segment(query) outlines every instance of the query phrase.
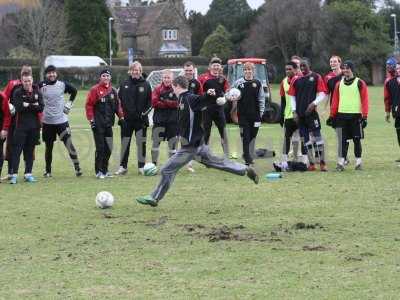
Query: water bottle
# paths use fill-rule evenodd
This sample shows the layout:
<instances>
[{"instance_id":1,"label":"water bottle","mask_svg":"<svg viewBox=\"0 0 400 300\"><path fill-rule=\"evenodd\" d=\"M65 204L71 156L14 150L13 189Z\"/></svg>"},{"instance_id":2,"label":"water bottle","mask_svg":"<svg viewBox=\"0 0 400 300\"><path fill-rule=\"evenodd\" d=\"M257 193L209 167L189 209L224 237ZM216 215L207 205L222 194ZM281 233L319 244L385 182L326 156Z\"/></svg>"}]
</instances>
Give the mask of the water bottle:
<instances>
[{"instance_id":1,"label":"water bottle","mask_svg":"<svg viewBox=\"0 0 400 300\"><path fill-rule=\"evenodd\" d=\"M269 173L265 175L265 178L270 181L274 181L279 179L282 178L282 174L280 173Z\"/></svg>"}]
</instances>

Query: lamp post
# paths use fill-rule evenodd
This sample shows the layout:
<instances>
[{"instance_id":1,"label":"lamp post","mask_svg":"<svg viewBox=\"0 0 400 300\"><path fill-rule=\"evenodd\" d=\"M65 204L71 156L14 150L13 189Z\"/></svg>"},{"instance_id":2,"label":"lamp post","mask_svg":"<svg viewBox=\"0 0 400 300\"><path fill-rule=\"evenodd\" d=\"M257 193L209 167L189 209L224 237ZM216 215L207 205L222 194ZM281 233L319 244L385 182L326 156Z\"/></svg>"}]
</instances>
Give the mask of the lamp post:
<instances>
[{"instance_id":1,"label":"lamp post","mask_svg":"<svg viewBox=\"0 0 400 300\"><path fill-rule=\"evenodd\" d=\"M391 14L391 16L394 20L394 54L397 55L399 54L399 43L397 27L397 21L396 14Z\"/></svg>"},{"instance_id":2,"label":"lamp post","mask_svg":"<svg viewBox=\"0 0 400 300\"><path fill-rule=\"evenodd\" d=\"M115 19L111 17L109 17L108 21L109 37L109 63L111 67L112 65L112 53L113 55L112 46L112 21Z\"/></svg>"}]
</instances>

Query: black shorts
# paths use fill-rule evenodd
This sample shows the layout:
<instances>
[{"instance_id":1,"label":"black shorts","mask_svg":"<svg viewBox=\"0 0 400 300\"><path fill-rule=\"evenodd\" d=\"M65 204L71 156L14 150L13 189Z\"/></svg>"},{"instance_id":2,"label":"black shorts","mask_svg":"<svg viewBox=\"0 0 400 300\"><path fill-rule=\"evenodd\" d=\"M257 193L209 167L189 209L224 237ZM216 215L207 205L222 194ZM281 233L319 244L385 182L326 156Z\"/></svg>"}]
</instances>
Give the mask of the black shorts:
<instances>
[{"instance_id":1,"label":"black shorts","mask_svg":"<svg viewBox=\"0 0 400 300\"><path fill-rule=\"evenodd\" d=\"M60 124L43 124L42 133L42 140L45 142L52 142L56 141L57 134L61 138L59 139L64 141L64 140L69 138L71 136L71 132L68 121L64 123Z\"/></svg>"},{"instance_id":2,"label":"black shorts","mask_svg":"<svg viewBox=\"0 0 400 300\"><path fill-rule=\"evenodd\" d=\"M178 133L178 124L173 122L167 122L165 123L157 123L153 125L152 134L152 136L153 142L156 138L160 141L166 141L177 137Z\"/></svg>"},{"instance_id":3,"label":"black shorts","mask_svg":"<svg viewBox=\"0 0 400 300\"><path fill-rule=\"evenodd\" d=\"M336 121L336 128L338 129L342 128L342 133L346 139L350 139L357 138L363 139L364 137L364 131L361 124L360 119L361 118L356 118L346 119L338 118Z\"/></svg>"},{"instance_id":4,"label":"black shorts","mask_svg":"<svg viewBox=\"0 0 400 300\"><path fill-rule=\"evenodd\" d=\"M306 116L300 117L299 118L299 122L298 126L307 128L309 132L311 132L322 129L321 128L321 125L318 113L315 111Z\"/></svg>"},{"instance_id":5,"label":"black shorts","mask_svg":"<svg viewBox=\"0 0 400 300\"><path fill-rule=\"evenodd\" d=\"M297 123L295 122L293 118L289 118L291 119L285 119L284 125L285 135L287 137L291 137L293 134L298 128Z\"/></svg>"}]
</instances>

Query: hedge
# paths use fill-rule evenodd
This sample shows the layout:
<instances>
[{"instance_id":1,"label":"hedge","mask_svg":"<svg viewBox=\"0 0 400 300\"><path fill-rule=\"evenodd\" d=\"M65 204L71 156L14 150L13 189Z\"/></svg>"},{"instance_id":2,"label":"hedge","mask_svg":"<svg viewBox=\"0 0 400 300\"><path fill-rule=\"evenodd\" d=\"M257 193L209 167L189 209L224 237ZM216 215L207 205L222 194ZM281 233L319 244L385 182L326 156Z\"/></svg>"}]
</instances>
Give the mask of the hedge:
<instances>
[{"instance_id":1,"label":"hedge","mask_svg":"<svg viewBox=\"0 0 400 300\"><path fill-rule=\"evenodd\" d=\"M67 81L76 86L83 88L87 88L91 86L96 83L99 77L100 71L105 67L95 67L93 68L58 68L59 78L63 80ZM20 67L0 67L0 87L4 87L8 80L19 78L20 74ZM124 79L128 77L127 73L128 69L127 66L112 66L112 80L114 85L119 85ZM147 74L154 70L158 70L165 69L167 66L143 66L143 72ZM39 71L40 71L38 67L33 67L33 74L35 82L39 80ZM199 73L206 71L206 66L198 66ZM178 68L182 66L171 66L171 68L175 67Z\"/></svg>"},{"instance_id":2,"label":"hedge","mask_svg":"<svg viewBox=\"0 0 400 300\"><path fill-rule=\"evenodd\" d=\"M204 57L196 56L188 56L184 57L168 58L161 57L136 59L144 66L183 66L184 62L191 61L197 65L208 65L209 61L209 59ZM116 58L112 60L113 64L113 65L122 66L127 66L128 64L128 59L126 58Z\"/></svg>"}]
</instances>

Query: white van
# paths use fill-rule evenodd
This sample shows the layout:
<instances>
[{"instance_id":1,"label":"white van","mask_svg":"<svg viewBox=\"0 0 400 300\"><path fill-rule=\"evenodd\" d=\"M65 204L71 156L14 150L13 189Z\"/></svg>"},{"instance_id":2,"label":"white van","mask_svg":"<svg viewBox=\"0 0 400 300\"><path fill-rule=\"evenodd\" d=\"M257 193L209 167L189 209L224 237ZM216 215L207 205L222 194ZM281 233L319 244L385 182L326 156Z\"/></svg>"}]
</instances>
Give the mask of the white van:
<instances>
[{"instance_id":1,"label":"white van","mask_svg":"<svg viewBox=\"0 0 400 300\"><path fill-rule=\"evenodd\" d=\"M106 66L107 64L103 59L97 56L77 56L57 55L51 55L46 57L44 65L46 66L53 65L58 68L62 68L79 67L83 68L88 67L93 67Z\"/></svg>"}]
</instances>

